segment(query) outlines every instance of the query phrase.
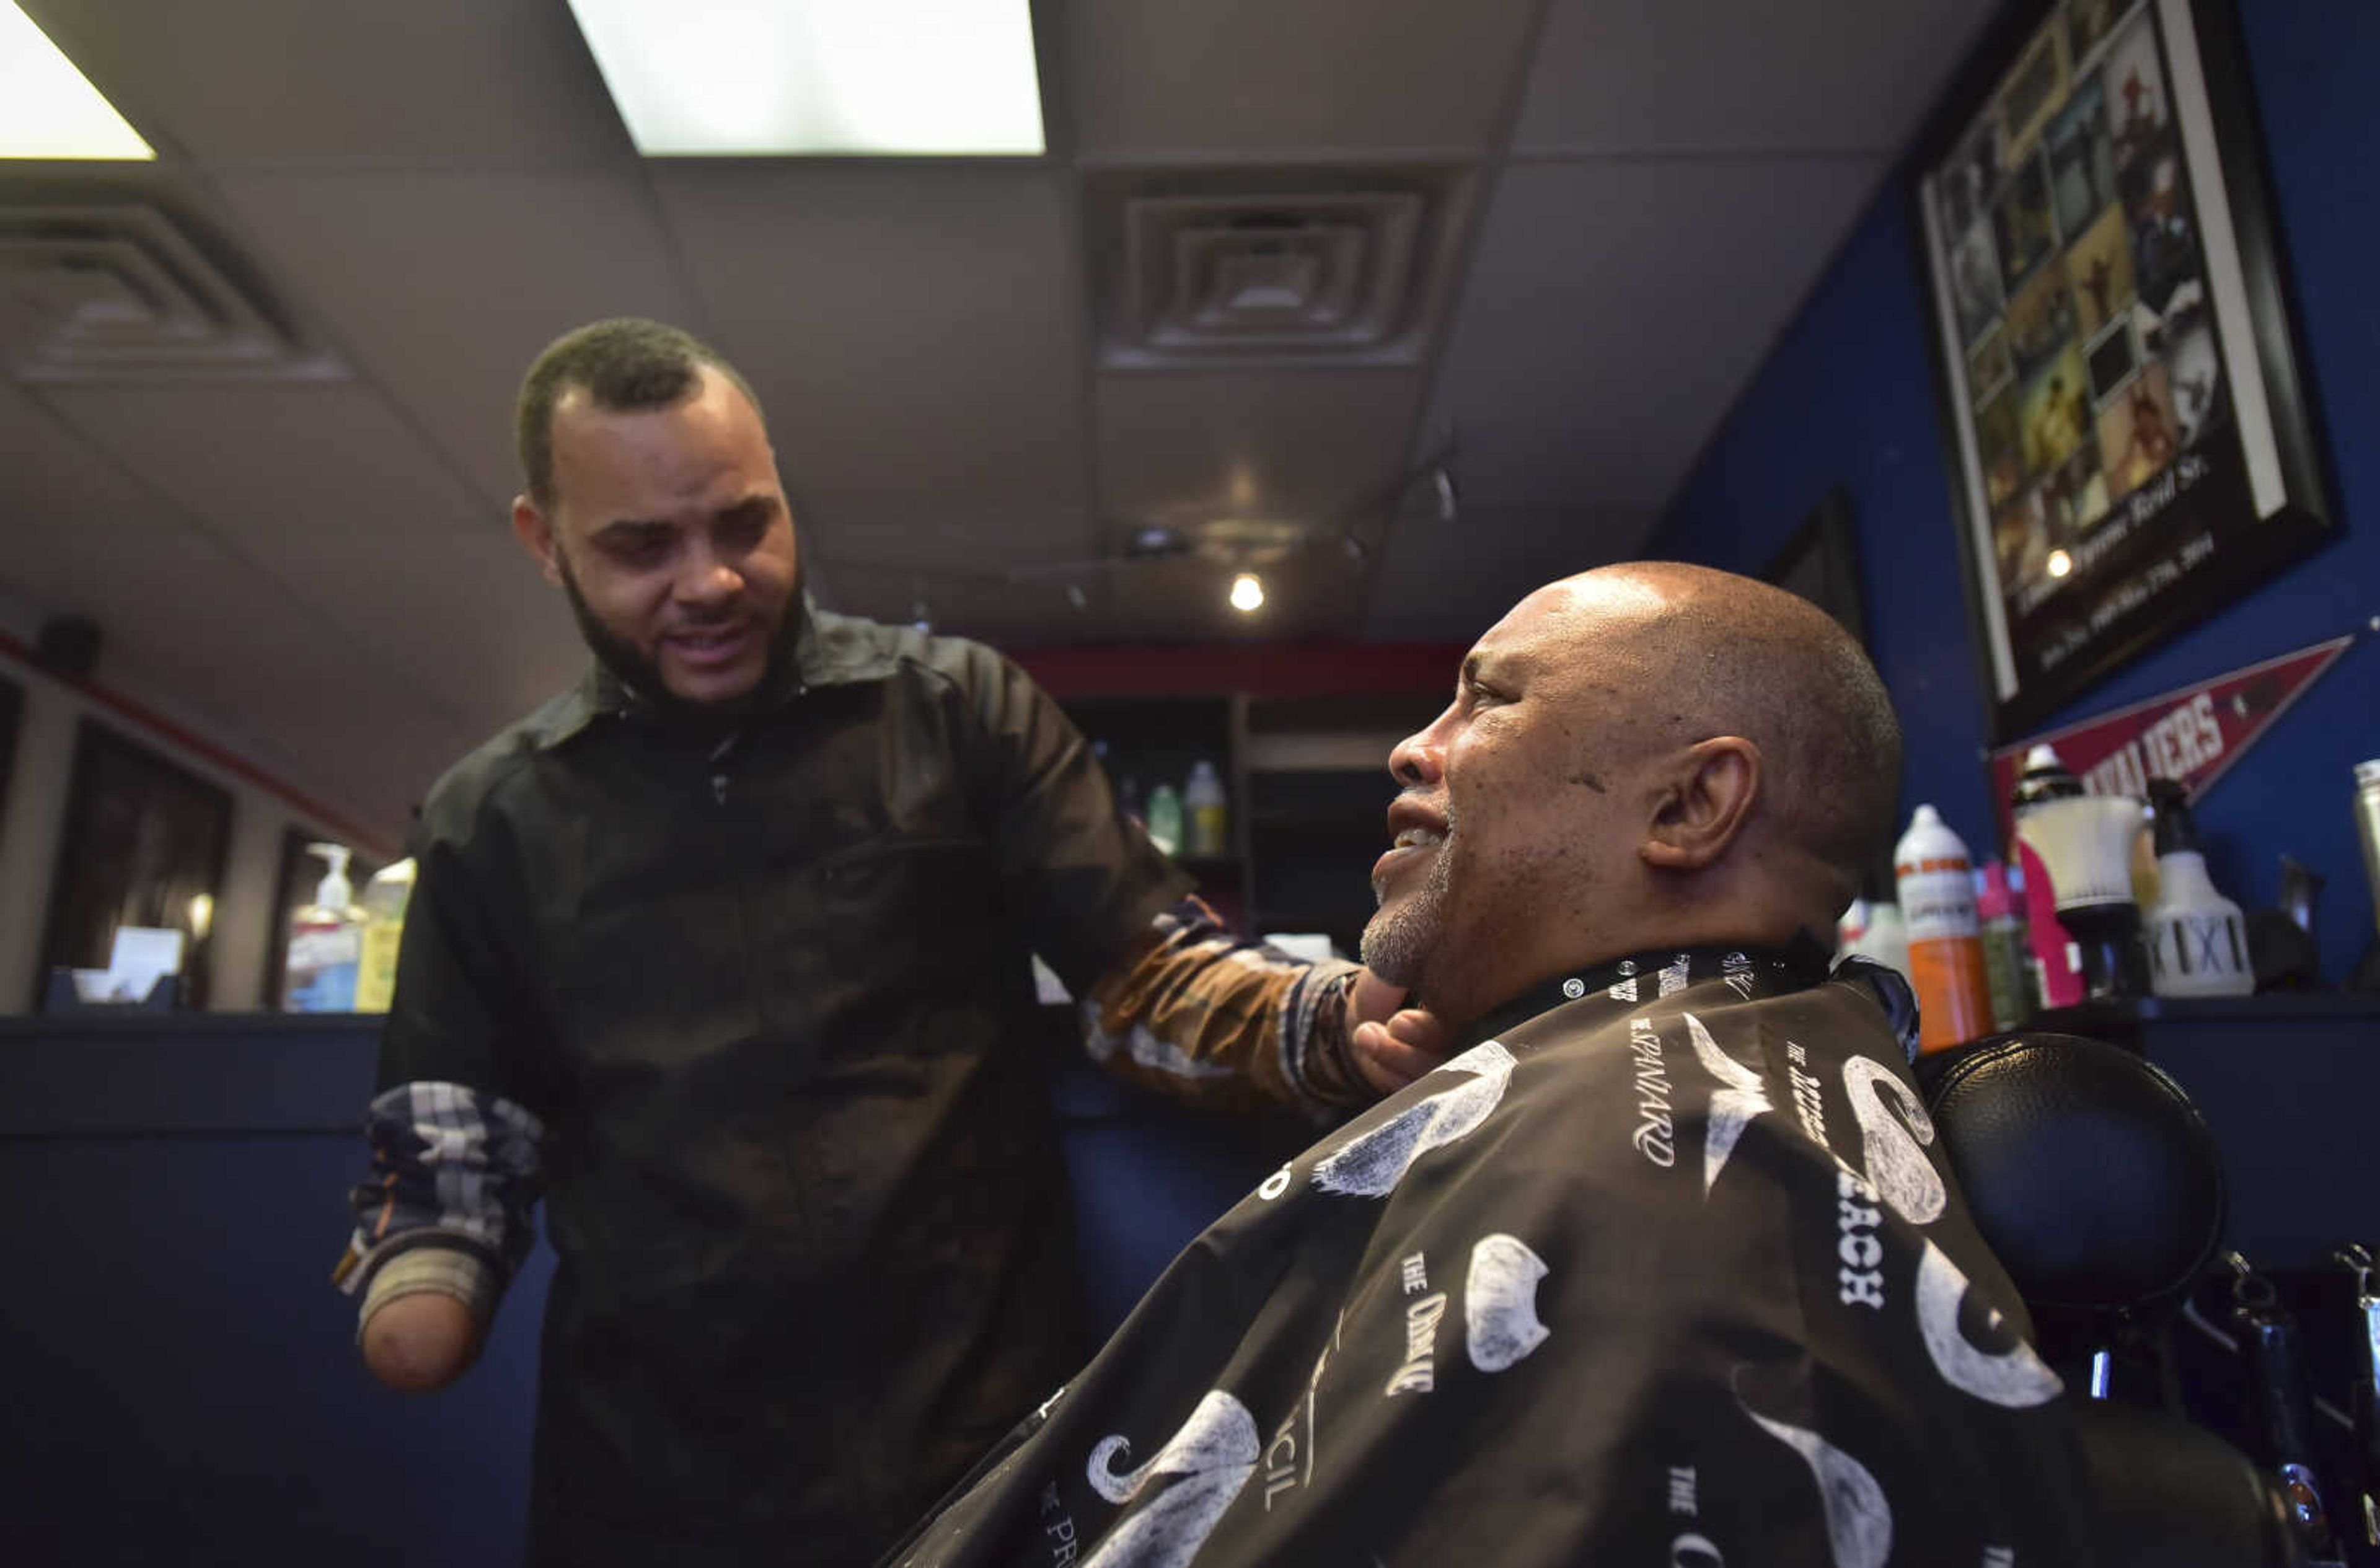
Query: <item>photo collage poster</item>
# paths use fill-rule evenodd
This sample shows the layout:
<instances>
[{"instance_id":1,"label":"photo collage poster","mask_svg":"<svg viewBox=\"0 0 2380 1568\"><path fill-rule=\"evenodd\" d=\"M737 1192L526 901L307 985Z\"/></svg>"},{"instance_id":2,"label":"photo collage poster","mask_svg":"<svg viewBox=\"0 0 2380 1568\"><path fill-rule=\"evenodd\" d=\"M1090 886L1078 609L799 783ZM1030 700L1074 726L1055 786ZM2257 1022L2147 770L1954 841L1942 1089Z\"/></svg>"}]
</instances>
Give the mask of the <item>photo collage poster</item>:
<instances>
[{"instance_id":1,"label":"photo collage poster","mask_svg":"<svg viewBox=\"0 0 2380 1568\"><path fill-rule=\"evenodd\" d=\"M1992 629L2003 698L2125 633L2166 590L2215 559L2224 529L2255 519L2210 299L2197 201L2177 120L2166 43L2153 0L2064 0L2024 43L1984 109L1925 182L1936 281L1958 350L1950 359L1972 517L1987 520Z\"/></svg>"}]
</instances>

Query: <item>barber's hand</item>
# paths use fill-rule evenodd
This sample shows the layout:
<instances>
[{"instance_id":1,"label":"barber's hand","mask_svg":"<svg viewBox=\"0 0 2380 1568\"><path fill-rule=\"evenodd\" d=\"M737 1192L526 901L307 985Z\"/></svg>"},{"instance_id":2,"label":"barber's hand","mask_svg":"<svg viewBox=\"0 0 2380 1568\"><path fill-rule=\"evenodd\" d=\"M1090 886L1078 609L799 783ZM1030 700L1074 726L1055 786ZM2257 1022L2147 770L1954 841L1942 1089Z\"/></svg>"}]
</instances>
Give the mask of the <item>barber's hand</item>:
<instances>
[{"instance_id":1,"label":"barber's hand","mask_svg":"<svg viewBox=\"0 0 2380 1568\"><path fill-rule=\"evenodd\" d=\"M1425 1010L1401 1008L1407 991L1380 979L1367 968L1359 972L1349 999L1349 1057L1358 1074L1378 1095L1388 1095L1439 1066L1449 1054L1450 1036L1435 1016Z\"/></svg>"},{"instance_id":2,"label":"barber's hand","mask_svg":"<svg viewBox=\"0 0 2380 1568\"><path fill-rule=\"evenodd\" d=\"M425 1392L446 1386L469 1367L480 1350L480 1326L469 1306L455 1296L435 1292L419 1292L385 1302L373 1311L361 1329L361 1354L368 1368L382 1383L400 1392Z\"/></svg>"}]
</instances>

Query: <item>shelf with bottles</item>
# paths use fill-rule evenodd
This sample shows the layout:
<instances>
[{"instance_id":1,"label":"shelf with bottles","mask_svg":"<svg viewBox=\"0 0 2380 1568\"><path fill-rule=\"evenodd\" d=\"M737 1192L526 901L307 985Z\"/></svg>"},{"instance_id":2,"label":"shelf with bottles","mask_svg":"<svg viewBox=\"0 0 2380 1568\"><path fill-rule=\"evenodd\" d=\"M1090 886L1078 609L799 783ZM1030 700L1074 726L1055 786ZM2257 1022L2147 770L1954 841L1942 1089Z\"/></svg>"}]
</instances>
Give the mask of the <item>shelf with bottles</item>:
<instances>
[{"instance_id":1,"label":"shelf with bottles","mask_svg":"<svg viewBox=\"0 0 2380 1568\"><path fill-rule=\"evenodd\" d=\"M1200 854L1186 841L1175 857L1197 879L1200 893L1244 931L1325 931L1348 951L1371 912L1370 867L1389 844L1384 811L1396 792L1386 763L1395 743L1427 723L1443 704L1443 693L1433 690L1386 694L1271 696L1242 693L1072 698L1062 705L1099 755L1127 809L1147 819L1150 795L1160 781L1186 796L1193 772L1202 760L1210 764L1223 797L1224 839L1220 855Z\"/></svg>"},{"instance_id":2,"label":"shelf with bottles","mask_svg":"<svg viewBox=\"0 0 2380 1568\"><path fill-rule=\"evenodd\" d=\"M1072 699L1062 704L1103 762L1124 812L1139 820L1198 883L1198 892L1228 920L1242 928L1251 903L1246 834L1239 821L1244 785L1236 766L1240 699L1223 695Z\"/></svg>"},{"instance_id":3,"label":"shelf with bottles","mask_svg":"<svg viewBox=\"0 0 2380 1568\"><path fill-rule=\"evenodd\" d=\"M1431 692L1261 699L1248 704L1244 755L1247 782L1245 817L1251 859L1256 929L1263 932L1325 932L1342 951L1353 954L1375 907L1370 887L1371 868L1390 843L1385 811L1398 790L1388 771L1389 753L1402 738L1427 725L1443 704L1442 693Z\"/></svg>"}]
</instances>

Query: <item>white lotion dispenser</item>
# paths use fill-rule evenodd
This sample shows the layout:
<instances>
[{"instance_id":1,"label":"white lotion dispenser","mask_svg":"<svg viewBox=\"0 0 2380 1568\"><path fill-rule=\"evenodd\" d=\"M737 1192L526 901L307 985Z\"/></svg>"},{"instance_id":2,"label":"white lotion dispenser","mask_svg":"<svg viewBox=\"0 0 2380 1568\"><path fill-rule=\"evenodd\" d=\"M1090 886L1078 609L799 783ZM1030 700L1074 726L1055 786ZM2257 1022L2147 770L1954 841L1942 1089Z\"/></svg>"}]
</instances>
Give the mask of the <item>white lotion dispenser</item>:
<instances>
[{"instance_id":1,"label":"white lotion dispenser","mask_svg":"<svg viewBox=\"0 0 2380 1568\"><path fill-rule=\"evenodd\" d=\"M292 914L285 977L284 1010L303 1013L334 1013L354 1011L361 950L363 912L354 905L352 885L346 874L352 851L338 844L318 843L308 845L308 852L322 857L328 868L310 904L301 906Z\"/></svg>"}]
</instances>

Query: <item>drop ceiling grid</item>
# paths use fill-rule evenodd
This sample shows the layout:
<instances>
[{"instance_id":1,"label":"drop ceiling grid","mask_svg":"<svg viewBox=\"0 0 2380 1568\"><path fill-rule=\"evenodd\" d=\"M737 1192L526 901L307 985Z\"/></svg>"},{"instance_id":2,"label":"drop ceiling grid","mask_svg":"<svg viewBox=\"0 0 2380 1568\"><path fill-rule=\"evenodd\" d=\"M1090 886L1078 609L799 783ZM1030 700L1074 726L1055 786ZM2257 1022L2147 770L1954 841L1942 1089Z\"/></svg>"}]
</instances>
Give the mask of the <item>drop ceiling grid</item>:
<instances>
[{"instance_id":1,"label":"drop ceiling grid","mask_svg":"<svg viewBox=\"0 0 2380 1568\"><path fill-rule=\"evenodd\" d=\"M1474 640L1535 587L1589 567L1634 555L1656 518L1651 511L1552 505L1528 507L1466 504L1451 523L1431 513L1402 516L1390 534L1363 635L1383 640Z\"/></svg>"},{"instance_id":2,"label":"drop ceiling grid","mask_svg":"<svg viewBox=\"0 0 2380 1568\"><path fill-rule=\"evenodd\" d=\"M334 339L451 461L487 505L504 508L519 484L512 446L512 403L527 364L552 338L589 320L628 313L687 322L695 317L638 174L627 173L329 174L234 176L217 184L281 278L329 323Z\"/></svg>"},{"instance_id":3,"label":"drop ceiling grid","mask_svg":"<svg viewBox=\"0 0 2380 1568\"><path fill-rule=\"evenodd\" d=\"M360 6L310 0L242 0L233 5L172 0L21 0L27 11L136 124L213 175L266 169L548 169L625 164L634 153L567 9L561 2L487 4L487 0L406 0L405 5Z\"/></svg>"},{"instance_id":4,"label":"drop ceiling grid","mask_svg":"<svg viewBox=\"0 0 2380 1568\"><path fill-rule=\"evenodd\" d=\"M1334 522L1374 520L1370 510L1399 476L1401 454L1422 403L1422 378L1415 370L1232 370L1183 373L1109 373L1097 378L1094 407L1110 516L1124 522L1157 522L1185 528L1220 517L1304 521L1323 537Z\"/></svg>"},{"instance_id":5,"label":"drop ceiling grid","mask_svg":"<svg viewBox=\"0 0 2380 1568\"><path fill-rule=\"evenodd\" d=\"M312 614L296 614L284 590L233 552L193 529L182 528L127 538L58 529L18 541L11 551L10 582L37 605L71 607L97 618L105 635L100 674L109 679L119 667L138 671L183 706L207 716L212 727L289 763L297 784L319 788L346 772L336 749L322 743L328 726L345 726L350 714L387 714L390 724L411 723L461 733L454 719L385 672L359 649Z\"/></svg>"},{"instance_id":6,"label":"drop ceiling grid","mask_svg":"<svg viewBox=\"0 0 2380 1568\"><path fill-rule=\"evenodd\" d=\"M1790 161L1720 159L1521 165L1509 169L1484 236L1437 392L1433 419L1459 432L1459 476L1469 497L1489 504L1657 508L1674 489L1704 435L1759 359L1871 192L1882 160L1862 156Z\"/></svg>"},{"instance_id":7,"label":"drop ceiling grid","mask_svg":"<svg viewBox=\"0 0 2380 1568\"><path fill-rule=\"evenodd\" d=\"M161 509L154 495L93 448L84 437L46 405L6 377L0 375L0 577L6 577L14 542L23 534L48 529L139 530L182 527L180 519Z\"/></svg>"},{"instance_id":8,"label":"drop ceiling grid","mask_svg":"<svg viewBox=\"0 0 2380 1568\"><path fill-rule=\"evenodd\" d=\"M1555 0L1535 57L1528 98L1513 141L1516 157L1668 155L1698 152L1772 157L1834 151L1892 154L1905 142L1982 26L1998 8L1998 0L1829 0L1824 9L1757 0L1664 0L1656 6L1604 0Z\"/></svg>"},{"instance_id":9,"label":"drop ceiling grid","mask_svg":"<svg viewBox=\"0 0 2380 1568\"><path fill-rule=\"evenodd\" d=\"M1485 153L1541 0L1214 0L1190 6L1166 0L1098 0L1063 7L1062 34L1076 97L1074 120L1081 151L1087 160L1354 161L1426 149L1465 158Z\"/></svg>"},{"instance_id":10,"label":"drop ceiling grid","mask_svg":"<svg viewBox=\"0 0 2380 1568\"><path fill-rule=\"evenodd\" d=\"M953 571L990 570L1004 565L996 527L978 538L972 521L1038 515L1051 539L1087 549L1092 538L1080 380L1087 346L1062 169L1016 163L971 167L826 164L779 166L657 164L651 176L720 346L752 381L767 407L773 441L820 554L869 562L875 529L947 528Z\"/></svg>"},{"instance_id":11,"label":"drop ceiling grid","mask_svg":"<svg viewBox=\"0 0 2380 1568\"><path fill-rule=\"evenodd\" d=\"M316 606L420 691L436 694L456 725L477 737L491 733L565 689L582 672L588 660L561 591L547 583L503 520L489 518L460 527L408 533L306 531L276 540L271 569L291 590Z\"/></svg>"},{"instance_id":12,"label":"drop ceiling grid","mask_svg":"<svg viewBox=\"0 0 2380 1568\"><path fill-rule=\"evenodd\" d=\"M247 536L269 553L273 534L290 531L386 532L399 537L467 520L483 507L446 464L395 416L377 390L357 383L195 382L186 383L56 386L43 390L45 400L98 448L225 536Z\"/></svg>"},{"instance_id":13,"label":"drop ceiling grid","mask_svg":"<svg viewBox=\"0 0 2380 1568\"><path fill-rule=\"evenodd\" d=\"M32 8L170 154L163 176L200 207L224 206L261 265L357 371L288 473L210 474L200 436L135 396L110 445L270 572L224 595L279 594L301 644L329 618L352 643L352 685L426 717L391 728L422 737L479 722L499 693L539 687L574 649L549 616L523 638L425 634L447 613L480 626L530 614L546 590L502 542L514 386L529 358L559 331L601 314L648 313L706 331L759 383L825 558L881 556L878 571L844 573L856 607L904 614L910 570L937 557L958 568L934 607L943 624L1005 638L1254 635L1308 624L1341 579L1282 590L1262 623L1238 623L1210 602L1212 568L1140 572L1085 617L1056 590L998 585L1008 566L1097 553L1132 513L1232 501L1234 461L1250 468L1257 505L1307 514L1395 476L1454 423L1463 436L1464 538L1536 567L1567 559L1574 539L1639 536L1990 6L1985 0L1853 0L1825 30L1757 0L1690 0L1658 7L1555 0L1532 51L1541 0L1103 1L1045 9L1053 157L1038 164L638 164L563 6L434 0L394 10L254 0L236 15L164 0L33 0ZM1439 372L1165 377L1118 386L1090 371L1095 316L1078 205L1085 170L1381 161L1415 152L1492 164L1500 127L1518 122L1517 158L1484 221L1458 313L1437 324ZM0 388L0 460L20 450L44 468L32 482L0 472L0 505L73 524L178 532L108 460L12 413ZM1370 626L1402 636L1441 606L1500 595L1423 513L1397 522ZM303 497L339 471L373 492L334 529ZM258 717L321 768L336 761L294 735L322 704L292 689L287 714ZM140 612L121 589L30 558L27 574ZM212 669L242 646L220 638L186 663L148 630L136 639L168 670ZM225 687L270 698L273 672L225 668ZM0 514L0 579L27 530ZM112 395L90 393L74 407L101 419ZM1597 225L1576 207L1604 179ZM1650 155L1654 179L1609 182Z\"/></svg>"}]
</instances>

